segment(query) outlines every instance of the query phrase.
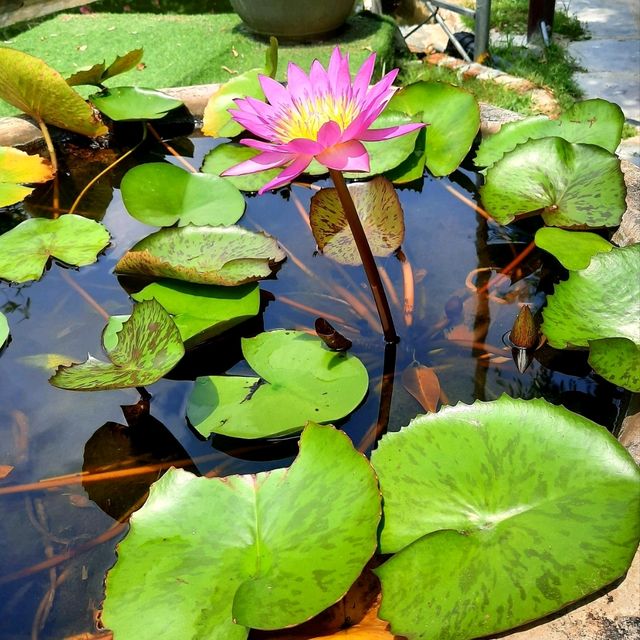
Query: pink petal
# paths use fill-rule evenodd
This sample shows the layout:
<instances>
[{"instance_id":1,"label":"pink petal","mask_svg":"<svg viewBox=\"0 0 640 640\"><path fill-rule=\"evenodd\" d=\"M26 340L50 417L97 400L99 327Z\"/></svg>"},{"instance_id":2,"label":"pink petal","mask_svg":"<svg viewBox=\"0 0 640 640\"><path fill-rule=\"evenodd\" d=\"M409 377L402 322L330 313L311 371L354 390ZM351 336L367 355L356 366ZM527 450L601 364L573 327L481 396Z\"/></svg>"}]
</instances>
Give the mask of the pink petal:
<instances>
[{"instance_id":1,"label":"pink petal","mask_svg":"<svg viewBox=\"0 0 640 640\"><path fill-rule=\"evenodd\" d=\"M322 125L317 134L317 139L322 148L314 153L318 153L323 150L336 144L341 141L342 132L339 125L333 121L328 121Z\"/></svg>"},{"instance_id":2,"label":"pink petal","mask_svg":"<svg viewBox=\"0 0 640 640\"><path fill-rule=\"evenodd\" d=\"M329 83L333 94L337 96L345 95L351 87L351 77L349 69L349 61L348 54L342 56L338 47L336 47L333 52L331 58L328 71Z\"/></svg>"},{"instance_id":3,"label":"pink petal","mask_svg":"<svg viewBox=\"0 0 640 640\"><path fill-rule=\"evenodd\" d=\"M259 81L264 94L270 104L277 108L291 105L291 97L289 92L282 84L267 76L259 75Z\"/></svg>"},{"instance_id":4,"label":"pink petal","mask_svg":"<svg viewBox=\"0 0 640 640\"><path fill-rule=\"evenodd\" d=\"M229 112L233 119L253 134L263 138L276 140L277 138L271 126L266 124L255 116L242 112L230 110Z\"/></svg>"},{"instance_id":5,"label":"pink petal","mask_svg":"<svg viewBox=\"0 0 640 640\"><path fill-rule=\"evenodd\" d=\"M304 138L295 138L286 143L281 145L281 149L300 155L307 155L312 156L321 152L324 148L322 145L315 141Z\"/></svg>"},{"instance_id":6,"label":"pink petal","mask_svg":"<svg viewBox=\"0 0 640 640\"><path fill-rule=\"evenodd\" d=\"M277 188L290 182L305 170L312 160L312 156L300 156L295 159L293 163L287 167L274 179L262 187L258 192L260 195L269 190Z\"/></svg>"},{"instance_id":7,"label":"pink petal","mask_svg":"<svg viewBox=\"0 0 640 640\"><path fill-rule=\"evenodd\" d=\"M361 140L368 141L377 141L386 140L401 136L426 126L424 123L410 123L408 124L395 126L386 128L374 129L369 129L357 137Z\"/></svg>"},{"instance_id":8,"label":"pink petal","mask_svg":"<svg viewBox=\"0 0 640 640\"><path fill-rule=\"evenodd\" d=\"M266 142L261 140L257 140L252 138L245 138L240 140L240 143L246 146L254 148L263 151L267 152L271 152L284 153L281 149L281 145L277 143L271 142Z\"/></svg>"},{"instance_id":9,"label":"pink petal","mask_svg":"<svg viewBox=\"0 0 640 640\"><path fill-rule=\"evenodd\" d=\"M359 70L353 82L353 89L356 96L365 96L369 87L375 64L376 54L372 53L365 61Z\"/></svg>"},{"instance_id":10,"label":"pink petal","mask_svg":"<svg viewBox=\"0 0 640 640\"><path fill-rule=\"evenodd\" d=\"M363 171L368 172L370 168L369 157L366 149L363 144L356 140L351 140L331 147L315 157L319 162L329 168L344 171Z\"/></svg>"},{"instance_id":11,"label":"pink petal","mask_svg":"<svg viewBox=\"0 0 640 640\"><path fill-rule=\"evenodd\" d=\"M329 79L327 73L322 65L318 60L314 60L311 66L309 78L312 86L315 93L322 95L330 92Z\"/></svg>"},{"instance_id":12,"label":"pink petal","mask_svg":"<svg viewBox=\"0 0 640 640\"><path fill-rule=\"evenodd\" d=\"M302 69L297 65L289 61L287 73L287 90L290 93L294 100L307 100L312 94L312 89L308 77Z\"/></svg>"},{"instance_id":13,"label":"pink petal","mask_svg":"<svg viewBox=\"0 0 640 640\"><path fill-rule=\"evenodd\" d=\"M235 176L258 172L280 166L290 161L292 157L288 154L284 154L275 152L266 152L258 155L251 159L244 161L233 166L222 172L220 175L225 176Z\"/></svg>"}]
</instances>

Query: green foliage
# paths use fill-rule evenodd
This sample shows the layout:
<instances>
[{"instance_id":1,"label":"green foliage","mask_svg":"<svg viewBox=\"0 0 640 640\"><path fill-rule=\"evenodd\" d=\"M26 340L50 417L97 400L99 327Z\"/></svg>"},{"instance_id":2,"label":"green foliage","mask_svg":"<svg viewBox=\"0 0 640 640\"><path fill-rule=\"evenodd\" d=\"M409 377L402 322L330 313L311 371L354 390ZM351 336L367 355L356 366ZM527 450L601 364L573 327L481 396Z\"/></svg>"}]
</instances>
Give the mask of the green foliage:
<instances>
[{"instance_id":1,"label":"green foliage","mask_svg":"<svg viewBox=\"0 0 640 640\"><path fill-rule=\"evenodd\" d=\"M556 285L554 294L547 298L547 305L543 312L542 332L547 336L550 345L557 348L574 347L592 347L590 363L598 373L610 381L633 390L640 391L640 300L640 243L628 247L613 248L608 252L594 254L586 268L578 271L571 271L567 280Z\"/></svg>"},{"instance_id":2,"label":"green foliage","mask_svg":"<svg viewBox=\"0 0 640 640\"><path fill-rule=\"evenodd\" d=\"M141 62L143 54L143 49L135 49L121 56L117 56L113 63L107 67L105 62L95 64L88 68L79 70L67 78L67 82L70 86L81 85L92 85L99 86L109 79L115 76L128 71L134 68Z\"/></svg>"},{"instance_id":3,"label":"green foliage","mask_svg":"<svg viewBox=\"0 0 640 640\"><path fill-rule=\"evenodd\" d=\"M194 428L204 436L214 433L250 439L280 436L300 431L307 421L327 422L339 419L351 413L359 404L367 392L368 376L366 369L359 359L349 354L330 351L319 338L297 331L278 330L263 333L253 338L242 339L242 350L247 363L260 376L211 376L198 378L188 403L187 415Z\"/></svg>"},{"instance_id":4,"label":"green foliage","mask_svg":"<svg viewBox=\"0 0 640 640\"><path fill-rule=\"evenodd\" d=\"M437 413L418 417L402 431L385 435L372 455L372 464L378 476L384 502L384 516L380 542L380 552L396 554L376 571L382 582L383 596L380 617L390 621L393 633L416 639L464 640L497 633L551 613L615 580L628 569L640 537L640 512L635 508L640 498L640 471L628 452L604 429L582 417L541 400L516 400L503 396L495 402L450 406Z\"/></svg>"},{"instance_id":5,"label":"green foliage","mask_svg":"<svg viewBox=\"0 0 640 640\"><path fill-rule=\"evenodd\" d=\"M9 337L10 333L10 329L5 315L0 312L0 351L7 341Z\"/></svg>"},{"instance_id":6,"label":"green foliage","mask_svg":"<svg viewBox=\"0 0 640 640\"><path fill-rule=\"evenodd\" d=\"M275 263L284 260L285 254L274 238L263 233L256 233L237 226L221 227L191 226L163 229L148 236L133 246L115 266L116 273L163 278L172 278L200 284L232 286L258 280L269 276Z\"/></svg>"},{"instance_id":7,"label":"green foliage","mask_svg":"<svg viewBox=\"0 0 640 640\"><path fill-rule=\"evenodd\" d=\"M442 176L452 173L468 153L480 126L480 110L474 97L469 93L454 86L441 83L418 82L402 89L394 95L390 103L390 108L399 110L417 117L427 125L424 155L418 157L414 155L397 170L400 175L392 174L394 180L401 182L415 179L421 176L425 165L433 175Z\"/></svg>"},{"instance_id":8,"label":"green foliage","mask_svg":"<svg viewBox=\"0 0 640 640\"><path fill-rule=\"evenodd\" d=\"M564 227L604 227L618 225L626 208L626 189L619 158L596 145L572 144L561 138L551 137L537 140L530 140L518 146L487 170L485 184L479 189L483 205L493 218L501 224L506 224L519 216L539 210L546 225Z\"/></svg>"},{"instance_id":9,"label":"green foliage","mask_svg":"<svg viewBox=\"0 0 640 640\"><path fill-rule=\"evenodd\" d=\"M366 234L373 255L381 257L390 255L400 247L404 238L404 215L396 192L391 182L381 175L369 181L349 184L348 189ZM312 197L309 218L311 229L319 250L340 264L356 265L362 264L360 255L335 188L323 188Z\"/></svg>"},{"instance_id":10,"label":"green foliage","mask_svg":"<svg viewBox=\"0 0 640 640\"><path fill-rule=\"evenodd\" d=\"M102 224L73 214L68 214L55 219L34 218L23 221L17 226L0 236L0 279L20 283L39 279L51 256L69 265L84 266L96 261L97 254L109 244L110 238L108 231Z\"/></svg>"},{"instance_id":11,"label":"green foliage","mask_svg":"<svg viewBox=\"0 0 640 640\"><path fill-rule=\"evenodd\" d=\"M257 314L260 307L260 294L258 285L254 283L232 287L221 287L209 285L199 285L173 280L163 280L147 286L139 292L132 294L132 298L138 302L151 299L157 300L173 318L187 347L214 337Z\"/></svg>"},{"instance_id":12,"label":"green foliage","mask_svg":"<svg viewBox=\"0 0 640 640\"><path fill-rule=\"evenodd\" d=\"M130 532L118 547L118 563L108 572L102 621L117 637L138 639L179 638L186 640L245 640L250 628L275 629L301 623L338 600L353 583L376 548L380 501L376 478L368 462L341 431L309 423L300 439L300 453L291 467L250 476L231 476L224 478L200 478L174 468L153 486L147 503L132 517ZM168 610L172 613L169 627L166 618Z\"/></svg>"},{"instance_id":13,"label":"green foliage","mask_svg":"<svg viewBox=\"0 0 640 640\"><path fill-rule=\"evenodd\" d=\"M135 305L131 316L121 324L112 325L110 335L102 340L110 362L108 363L89 356L84 363L59 367L49 382L54 386L64 389L82 391L118 389L143 386L154 383L167 373L177 364L184 354L184 347L178 329L169 315L157 301L150 300Z\"/></svg>"},{"instance_id":14,"label":"green foliage","mask_svg":"<svg viewBox=\"0 0 640 640\"><path fill-rule=\"evenodd\" d=\"M588 232L578 232L549 227L543 227L536 232L535 239L536 245L555 256L564 267L569 270L579 270L587 267L593 255L600 252L607 252L613 250L613 245L597 234Z\"/></svg>"},{"instance_id":15,"label":"green foliage","mask_svg":"<svg viewBox=\"0 0 640 640\"><path fill-rule=\"evenodd\" d=\"M149 225L162 226L171 226L177 222L179 226L192 225L231 225L238 221L245 211L245 201L242 195L234 185L215 175L188 172L180 167L165 163L148 163L131 168L121 181L122 198L127 211L135 218Z\"/></svg>"},{"instance_id":16,"label":"green foliage","mask_svg":"<svg viewBox=\"0 0 640 640\"><path fill-rule=\"evenodd\" d=\"M91 95L89 99L97 109L114 121L150 120L162 118L170 111L183 105L182 101L156 90L136 87L124 86L106 89L99 93Z\"/></svg>"},{"instance_id":17,"label":"green foliage","mask_svg":"<svg viewBox=\"0 0 640 640\"><path fill-rule=\"evenodd\" d=\"M38 155L30 155L20 150L10 147L0 147L0 207L4 207L21 201L32 192L32 188L23 186L24 183L34 183L45 182L51 179L54 175L52 166L48 161Z\"/></svg>"},{"instance_id":18,"label":"green foliage","mask_svg":"<svg viewBox=\"0 0 640 640\"><path fill-rule=\"evenodd\" d=\"M15 49L0 47L0 98L37 120L71 131L92 137L100 136L107 133L107 129L88 104L69 86L61 75L42 60Z\"/></svg>"}]
</instances>

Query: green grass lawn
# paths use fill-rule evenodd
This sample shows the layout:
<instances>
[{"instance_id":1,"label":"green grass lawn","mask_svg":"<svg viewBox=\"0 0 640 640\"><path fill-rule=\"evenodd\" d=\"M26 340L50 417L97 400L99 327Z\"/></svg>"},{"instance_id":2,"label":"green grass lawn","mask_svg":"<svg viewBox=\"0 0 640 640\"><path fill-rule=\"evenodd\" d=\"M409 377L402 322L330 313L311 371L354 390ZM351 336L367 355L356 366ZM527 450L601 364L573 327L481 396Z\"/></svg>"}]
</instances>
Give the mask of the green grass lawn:
<instances>
[{"instance_id":1,"label":"green grass lawn","mask_svg":"<svg viewBox=\"0 0 640 640\"><path fill-rule=\"evenodd\" d=\"M130 85L157 88L222 82L248 69L263 66L266 43L250 34L236 14L171 15L91 13L87 15L61 14L17 35L2 44L41 58L66 77L79 69L106 60L108 64L118 55L140 47L144 48L143 66L116 77L106 83L111 86ZM392 68L395 57L394 42L395 24L388 19L363 12L350 18L345 27L335 38L307 45L283 45L280 49L279 78L284 78L287 60L292 60L307 69L315 57L326 63L335 44L349 52L354 70L373 50L378 53L379 70ZM0 116L14 114L16 110L0 100Z\"/></svg>"}]
</instances>

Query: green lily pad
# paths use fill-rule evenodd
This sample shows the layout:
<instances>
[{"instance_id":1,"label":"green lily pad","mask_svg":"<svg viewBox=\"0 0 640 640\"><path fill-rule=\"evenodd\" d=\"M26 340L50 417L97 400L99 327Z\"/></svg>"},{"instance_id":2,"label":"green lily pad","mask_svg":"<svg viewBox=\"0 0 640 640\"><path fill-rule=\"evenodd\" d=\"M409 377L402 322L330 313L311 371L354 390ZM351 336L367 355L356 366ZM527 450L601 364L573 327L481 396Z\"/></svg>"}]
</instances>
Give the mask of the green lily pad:
<instances>
[{"instance_id":1,"label":"green lily pad","mask_svg":"<svg viewBox=\"0 0 640 640\"><path fill-rule=\"evenodd\" d=\"M249 439L280 436L300 431L307 421L327 422L339 419L351 413L359 404L367 392L369 375L359 359L349 354L330 351L319 338L299 331L278 330L264 333L252 338L242 340L242 351L247 362L259 377L245 376L211 376L198 378L188 402L187 416L193 427L205 437L213 433Z\"/></svg>"},{"instance_id":2,"label":"green lily pad","mask_svg":"<svg viewBox=\"0 0 640 640\"><path fill-rule=\"evenodd\" d=\"M609 252L595 254L586 269L570 272L568 279L556 285L553 295L547 297L547 305L543 311L543 321L542 329L552 347L563 348L568 346L587 347L590 341L605 338L627 338L636 344L640 344L640 251L640 243L626 247L614 248Z\"/></svg>"},{"instance_id":3,"label":"green lily pad","mask_svg":"<svg viewBox=\"0 0 640 640\"><path fill-rule=\"evenodd\" d=\"M236 76L221 86L210 98L204 110L202 133L215 138L222 137L232 138L241 133L245 129L231 117L228 110L236 107L235 100L249 96L264 101L265 97L257 76L264 73L262 69L255 68Z\"/></svg>"},{"instance_id":4,"label":"green lily pad","mask_svg":"<svg viewBox=\"0 0 640 640\"><path fill-rule=\"evenodd\" d=\"M502 396L498 401L445 408L438 413L417 417L406 429L384 436L371 458L384 496L384 523L380 539L381 553L397 553L376 571L382 582L381 618L390 621L393 633L416 639L465 640L503 631L547 615L601 588L625 573L634 555L640 536L640 471L628 452L605 429L578 415L540 399L524 401Z\"/></svg>"},{"instance_id":5,"label":"green lily pad","mask_svg":"<svg viewBox=\"0 0 640 640\"><path fill-rule=\"evenodd\" d=\"M97 86L101 85L107 80L119 74L123 73L132 69L141 62L143 55L143 49L141 48L129 52L121 56L117 56L113 63L107 67L104 61L86 69L81 69L66 79L66 81L70 86L85 85L93 85Z\"/></svg>"},{"instance_id":6,"label":"green lily pad","mask_svg":"<svg viewBox=\"0 0 640 640\"><path fill-rule=\"evenodd\" d=\"M570 231L549 227L543 227L536 232L535 239L536 245L555 256L564 267L569 270L579 270L587 267L593 255L600 252L609 252L614 246L596 233Z\"/></svg>"},{"instance_id":7,"label":"green lily pad","mask_svg":"<svg viewBox=\"0 0 640 640\"><path fill-rule=\"evenodd\" d=\"M349 184L348 188L368 239L373 254L380 257L392 254L401 244L404 238L404 215L398 196L391 182L382 176L378 176L371 181ZM311 198L310 217L311 229L320 251L337 262L350 265L361 265L360 256L351 231L335 188L323 188Z\"/></svg>"},{"instance_id":8,"label":"green lily pad","mask_svg":"<svg viewBox=\"0 0 640 640\"><path fill-rule=\"evenodd\" d=\"M89 99L98 110L114 121L149 120L162 118L170 111L183 105L182 101L154 89L127 86L106 89L99 93L91 95Z\"/></svg>"},{"instance_id":9,"label":"green lily pad","mask_svg":"<svg viewBox=\"0 0 640 640\"><path fill-rule=\"evenodd\" d=\"M640 392L640 344L635 344L627 338L605 338L590 341L589 363L598 374L612 383L636 393Z\"/></svg>"},{"instance_id":10,"label":"green lily pad","mask_svg":"<svg viewBox=\"0 0 640 640\"><path fill-rule=\"evenodd\" d=\"M199 284L213 284L225 286L233 286L255 281L269 276L275 263L281 262L287 256L273 237L266 234L253 232L237 226L221 227L187 226L183 227L162 229L144 238L122 257L115 267L116 273L183 280Z\"/></svg>"},{"instance_id":11,"label":"green lily pad","mask_svg":"<svg viewBox=\"0 0 640 640\"><path fill-rule=\"evenodd\" d=\"M425 155L421 157L413 157L414 171L421 175L425 165L434 176L448 175L456 169L470 150L480 125L480 113L478 104L473 95L457 87L445 83L420 81L406 87L397 92L389 103L389 108L401 111L413 116L418 116L422 122L428 124L426 135ZM404 172L408 171L410 167L405 167Z\"/></svg>"},{"instance_id":12,"label":"green lily pad","mask_svg":"<svg viewBox=\"0 0 640 640\"><path fill-rule=\"evenodd\" d=\"M260 308L260 293L258 285L253 283L234 287L220 287L209 285L200 285L172 280L164 280L149 285L137 293L132 294L132 298L137 301L155 299L172 315L184 342L190 341L188 346L216 336L257 314Z\"/></svg>"},{"instance_id":13,"label":"green lily pad","mask_svg":"<svg viewBox=\"0 0 640 640\"><path fill-rule=\"evenodd\" d=\"M396 184L402 184L422 178L424 174L426 158L425 159L426 145L426 129L421 129L418 134L413 151L400 165L389 171L385 172L386 177Z\"/></svg>"},{"instance_id":14,"label":"green lily pad","mask_svg":"<svg viewBox=\"0 0 640 640\"><path fill-rule=\"evenodd\" d=\"M489 167L502 158L504 154L516 148L516 146L530 139L538 139L548 137L560 137L572 143L594 144L614 153L620 142L625 118L621 109L617 104L601 99L591 99L576 103L562 114L559 119L550 119L545 116L535 116L503 125L499 132L484 139L479 147L475 160L477 166Z\"/></svg>"},{"instance_id":15,"label":"green lily pad","mask_svg":"<svg viewBox=\"0 0 640 640\"><path fill-rule=\"evenodd\" d=\"M98 116L86 102L69 86L61 75L41 60L18 50L0 47L0 98L34 118L67 130L92 137L103 135L108 131Z\"/></svg>"},{"instance_id":16,"label":"green lily pad","mask_svg":"<svg viewBox=\"0 0 640 640\"><path fill-rule=\"evenodd\" d=\"M189 224L198 225L231 225L238 221L245 211L245 199L235 186L219 177L201 173L191 173L175 165L164 163L146 163L130 169L125 175L121 183L122 198L128 212L135 218L149 225L162 226L171 226L177 222L180 227Z\"/></svg>"},{"instance_id":17,"label":"green lily pad","mask_svg":"<svg viewBox=\"0 0 640 640\"><path fill-rule=\"evenodd\" d=\"M228 168L259 155L262 151L237 143L224 143L211 150L205 157L201 169L203 173L218 176ZM276 177L280 172L282 168L275 168L255 173L237 176L225 176L224 179L232 184L237 188L244 191L255 192Z\"/></svg>"},{"instance_id":18,"label":"green lily pad","mask_svg":"<svg viewBox=\"0 0 640 640\"><path fill-rule=\"evenodd\" d=\"M0 207L7 206L21 201L32 192L32 188L23 186L23 183L36 183L45 182L53 178L54 174L51 164L45 159L38 155L30 155L20 150L10 147L0 147Z\"/></svg>"},{"instance_id":19,"label":"green lily pad","mask_svg":"<svg viewBox=\"0 0 640 640\"><path fill-rule=\"evenodd\" d=\"M118 548L118 560L107 576L105 601L101 620L117 637L144 640L167 636L167 611L171 611L171 636L183 640L246 640L250 628L275 629L301 623L338 600L352 584L376 548L376 531L380 516L380 500L376 479L367 460L354 449L347 436L331 427L311 423L301 435L299 455L289 469L278 469L251 476L197 477L180 469L170 469L152 488L146 504L131 518L131 529Z\"/></svg>"},{"instance_id":20,"label":"green lily pad","mask_svg":"<svg viewBox=\"0 0 640 640\"><path fill-rule=\"evenodd\" d=\"M70 265L83 266L96 262L97 254L109 244L110 238L108 231L102 224L73 214L68 214L55 219L33 218L24 221L0 237L0 279L19 283L40 279L50 256Z\"/></svg>"},{"instance_id":21,"label":"green lily pad","mask_svg":"<svg viewBox=\"0 0 640 640\"><path fill-rule=\"evenodd\" d=\"M110 362L105 362L89 356L84 363L60 366L53 377L49 380L52 385L64 389L81 391L118 389L150 385L157 381L172 369L180 360L184 354L184 347L177 327L165 309L156 300L149 300L135 305L130 318L123 322L115 340L108 341L102 340Z\"/></svg>"},{"instance_id":22,"label":"green lily pad","mask_svg":"<svg viewBox=\"0 0 640 640\"><path fill-rule=\"evenodd\" d=\"M414 151L416 140L420 130L416 130L407 134L387 140L371 142L367 141L363 143L369 155L370 163L370 172L345 172L345 178L360 178L378 175L395 168L403 162ZM416 119L402 112L387 108L378 117L371 126L371 129L377 129L398 126L416 121ZM327 169L323 166L321 172L319 167L310 166L305 172L311 175L326 173Z\"/></svg>"},{"instance_id":23,"label":"green lily pad","mask_svg":"<svg viewBox=\"0 0 640 640\"><path fill-rule=\"evenodd\" d=\"M0 348L1 350L9 337L10 333L10 329L5 315L0 312Z\"/></svg>"},{"instance_id":24,"label":"green lily pad","mask_svg":"<svg viewBox=\"0 0 640 640\"><path fill-rule=\"evenodd\" d=\"M485 184L479 189L484 207L498 223L507 224L518 216L540 210L545 223L550 226L569 227L605 227L618 225L626 208L626 190L619 158L598 146L571 143L557 137L528 141L507 154L487 170Z\"/></svg>"}]
</instances>

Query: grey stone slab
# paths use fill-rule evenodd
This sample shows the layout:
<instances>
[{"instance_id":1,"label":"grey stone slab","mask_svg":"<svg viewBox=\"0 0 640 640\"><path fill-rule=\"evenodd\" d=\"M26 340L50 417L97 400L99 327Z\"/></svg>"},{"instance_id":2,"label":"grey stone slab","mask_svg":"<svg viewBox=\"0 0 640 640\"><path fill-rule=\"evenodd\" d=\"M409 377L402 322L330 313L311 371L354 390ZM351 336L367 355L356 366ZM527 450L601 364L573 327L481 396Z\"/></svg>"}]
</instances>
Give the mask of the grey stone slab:
<instances>
[{"instance_id":1,"label":"grey stone slab","mask_svg":"<svg viewBox=\"0 0 640 640\"><path fill-rule=\"evenodd\" d=\"M569 14L574 15L582 22L586 22L593 38L626 37L638 38L640 30L640 3L636 0L617 0L606 2L599 2L592 0L573 0L568 7Z\"/></svg>"},{"instance_id":2,"label":"grey stone slab","mask_svg":"<svg viewBox=\"0 0 640 640\"><path fill-rule=\"evenodd\" d=\"M640 40L594 39L584 41L572 42L569 46L569 52L576 60L582 66L593 72L606 71L617 71L634 73L636 77L636 85L640 80Z\"/></svg>"},{"instance_id":3,"label":"grey stone slab","mask_svg":"<svg viewBox=\"0 0 640 640\"><path fill-rule=\"evenodd\" d=\"M637 73L600 72L596 73L575 73L575 79L588 98L603 98L620 105L626 118L640 122L640 87Z\"/></svg>"}]
</instances>

